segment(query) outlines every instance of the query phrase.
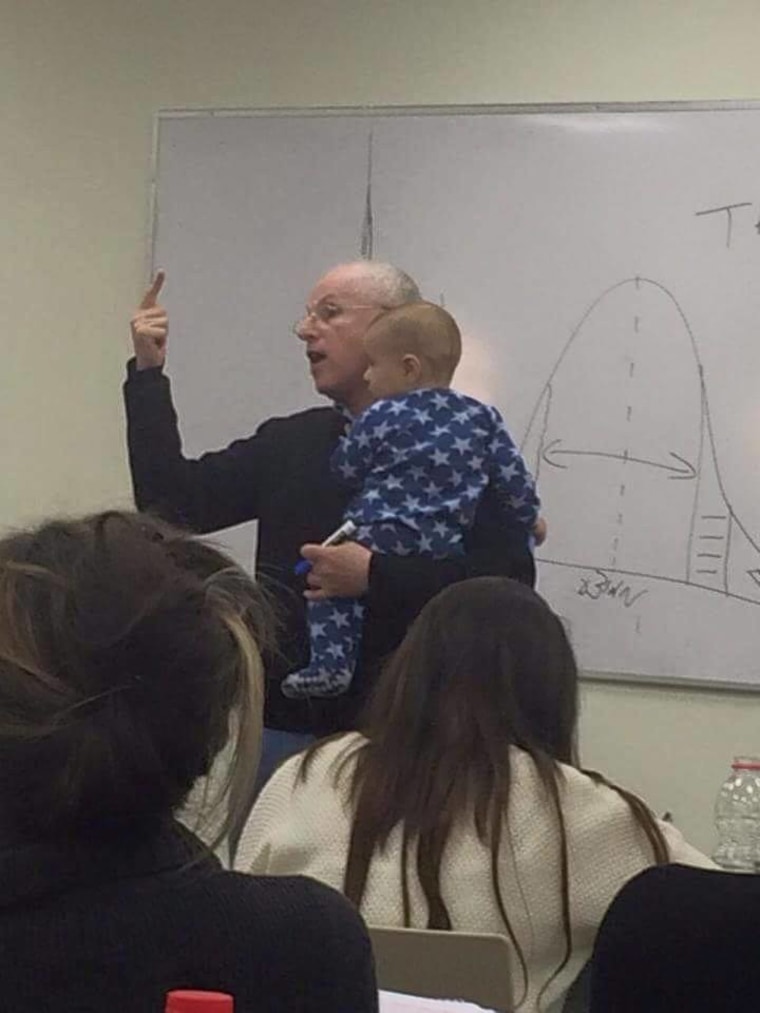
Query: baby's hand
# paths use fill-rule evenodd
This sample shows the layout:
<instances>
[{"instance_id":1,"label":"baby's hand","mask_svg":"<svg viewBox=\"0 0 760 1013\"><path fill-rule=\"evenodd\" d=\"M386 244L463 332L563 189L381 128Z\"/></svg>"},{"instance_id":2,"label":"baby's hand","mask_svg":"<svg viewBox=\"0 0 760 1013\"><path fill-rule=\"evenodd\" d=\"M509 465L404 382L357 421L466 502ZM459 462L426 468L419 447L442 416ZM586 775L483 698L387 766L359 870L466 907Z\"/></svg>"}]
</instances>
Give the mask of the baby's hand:
<instances>
[{"instance_id":1,"label":"baby's hand","mask_svg":"<svg viewBox=\"0 0 760 1013\"><path fill-rule=\"evenodd\" d=\"M532 531L536 547L541 546L544 542L547 536L548 526L544 516L539 516L535 522Z\"/></svg>"}]
</instances>

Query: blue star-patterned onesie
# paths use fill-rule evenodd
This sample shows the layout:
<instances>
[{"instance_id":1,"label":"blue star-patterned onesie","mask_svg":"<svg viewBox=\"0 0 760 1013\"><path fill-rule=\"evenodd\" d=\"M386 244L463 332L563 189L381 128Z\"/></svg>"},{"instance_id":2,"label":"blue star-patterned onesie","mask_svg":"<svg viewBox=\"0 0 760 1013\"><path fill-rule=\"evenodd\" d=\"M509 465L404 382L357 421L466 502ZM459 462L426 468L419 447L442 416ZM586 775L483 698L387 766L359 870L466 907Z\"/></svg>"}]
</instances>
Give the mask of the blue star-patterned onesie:
<instances>
[{"instance_id":1,"label":"blue star-patterned onesie","mask_svg":"<svg viewBox=\"0 0 760 1013\"><path fill-rule=\"evenodd\" d=\"M492 486L505 513L522 523L529 534L538 516L539 503L533 480L497 409L451 390L427 388L378 400L357 418L332 455L331 468L356 491L345 514L357 525L356 540L377 553L445 558L463 554L463 535L473 522L478 501L488 485ZM344 692L351 681L360 643L364 609L361 600L333 598L308 604L311 655L310 666L288 676L281 686L287 696L333 696Z\"/></svg>"}]
</instances>

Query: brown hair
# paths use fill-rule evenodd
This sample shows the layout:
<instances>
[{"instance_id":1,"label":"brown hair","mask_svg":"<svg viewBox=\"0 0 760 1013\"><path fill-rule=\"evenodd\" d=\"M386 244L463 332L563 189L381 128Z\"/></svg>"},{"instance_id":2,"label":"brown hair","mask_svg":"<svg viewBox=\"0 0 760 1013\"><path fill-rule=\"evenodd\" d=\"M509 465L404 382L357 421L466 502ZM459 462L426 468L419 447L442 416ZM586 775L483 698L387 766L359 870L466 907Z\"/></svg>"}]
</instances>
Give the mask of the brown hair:
<instances>
[{"instance_id":1,"label":"brown hair","mask_svg":"<svg viewBox=\"0 0 760 1013\"><path fill-rule=\"evenodd\" d=\"M112 511L83 519L52 521L0 541L0 813L10 833L24 840L124 837L142 834L182 805L196 780L206 773L231 734L231 715L235 715L236 751L222 791L230 797L216 843L245 820L261 739L262 683L258 645L269 638L268 610L260 592L237 566L215 549L147 516Z\"/></svg>"},{"instance_id":2,"label":"brown hair","mask_svg":"<svg viewBox=\"0 0 760 1013\"><path fill-rule=\"evenodd\" d=\"M511 777L510 747L518 747L532 758L558 825L565 954L543 990L564 967L571 954L567 840L560 798L561 763L577 767L575 744L578 703L578 678L575 658L560 619L532 589L507 578L482 577L451 585L426 605L379 680L366 718L367 743L349 752L336 770L336 786L349 761L356 760L350 787L354 815L344 878L344 894L360 907L373 855L386 844L394 827L403 827L401 876L405 926L410 925L409 862L416 849L416 870L428 908L428 928L452 929L440 882L441 863L448 838L457 821L473 819L478 837L491 851L490 875L496 903L527 980L525 960L506 911L498 878L499 858L509 805ZM638 798L610 784L625 800L649 839L656 863L667 861L667 846L649 810ZM316 746L306 754L300 773L305 777ZM601 775L587 772L597 782L609 784Z\"/></svg>"},{"instance_id":3,"label":"brown hair","mask_svg":"<svg viewBox=\"0 0 760 1013\"><path fill-rule=\"evenodd\" d=\"M461 357L461 334L456 321L445 309L435 304L423 301L417 301L404 304L386 311L372 322L365 335L365 340L381 343L383 347L400 355L410 353L416 355L430 374L432 380L443 387L450 383Z\"/></svg>"}]
</instances>

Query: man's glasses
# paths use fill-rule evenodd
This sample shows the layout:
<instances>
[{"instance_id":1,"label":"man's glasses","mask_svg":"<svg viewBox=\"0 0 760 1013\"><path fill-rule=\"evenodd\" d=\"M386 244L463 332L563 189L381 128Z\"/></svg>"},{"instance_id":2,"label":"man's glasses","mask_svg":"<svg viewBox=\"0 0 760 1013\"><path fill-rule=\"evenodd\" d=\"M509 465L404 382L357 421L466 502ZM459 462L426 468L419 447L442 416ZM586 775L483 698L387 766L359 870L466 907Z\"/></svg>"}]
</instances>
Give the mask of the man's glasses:
<instances>
[{"instance_id":1,"label":"man's glasses","mask_svg":"<svg viewBox=\"0 0 760 1013\"><path fill-rule=\"evenodd\" d=\"M322 302L313 307L306 307L306 311L302 317L294 323L293 328L294 333L298 334L302 327L312 321L323 324L328 324L334 321L347 311L367 309L375 309L382 312L390 307L376 304L359 304L341 305L329 302Z\"/></svg>"}]
</instances>

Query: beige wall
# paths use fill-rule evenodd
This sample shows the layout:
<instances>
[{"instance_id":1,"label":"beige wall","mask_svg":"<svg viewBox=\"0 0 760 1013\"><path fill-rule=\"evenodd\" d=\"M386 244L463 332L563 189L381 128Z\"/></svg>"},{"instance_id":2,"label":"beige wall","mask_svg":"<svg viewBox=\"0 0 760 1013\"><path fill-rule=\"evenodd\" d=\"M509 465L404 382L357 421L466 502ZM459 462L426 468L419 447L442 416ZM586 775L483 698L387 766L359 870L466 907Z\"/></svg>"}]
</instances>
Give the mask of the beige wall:
<instances>
[{"instance_id":1,"label":"beige wall","mask_svg":"<svg viewBox=\"0 0 760 1013\"><path fill-rule=\"evenodd\" d=\"M152 115L160 107L554 102L745 98L760 97L760 6L755 2L604 0L215 0L0 0L0 272L0 473L0 528L49 511L88 509L129 498L118 387L126 351L125 319L145 277ZM582 743L585 761L645 794L657 808L669 808L696 844L712 847L711 805L728 760L734 750L760 751L760 702L740 695L589 685L584 694Z\"/></svg>"}]
</instances>

